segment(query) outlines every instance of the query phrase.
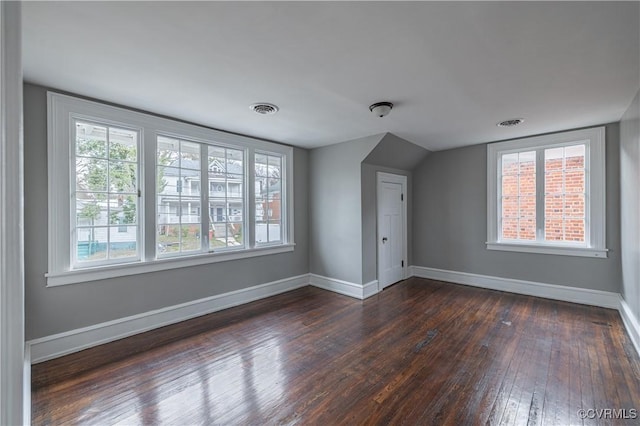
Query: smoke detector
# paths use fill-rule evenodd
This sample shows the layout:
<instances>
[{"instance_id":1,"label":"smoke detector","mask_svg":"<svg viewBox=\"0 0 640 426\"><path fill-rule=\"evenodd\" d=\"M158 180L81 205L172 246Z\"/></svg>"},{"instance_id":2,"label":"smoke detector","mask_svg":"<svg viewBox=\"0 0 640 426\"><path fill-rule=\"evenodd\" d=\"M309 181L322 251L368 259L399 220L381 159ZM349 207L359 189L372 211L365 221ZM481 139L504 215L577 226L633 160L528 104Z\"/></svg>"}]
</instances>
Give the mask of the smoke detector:
<instances>
[{"instance_id":1,"label":"smoke detector","mask_svg":"<svg viewBox=\"0 0 640 426\"><path fill-rule=\"evenodd\" d=\"M250 104L250 109L258 114L265 115L270 115L274 114L279 111L279 109L276 105L268 103L256 103L251 105Z\"/></svg>"},{"instance_id":2,"label":"smoke detector","mask_svg":"<svg viewBox=\"0 0 640 426\"><path fill-rule=\"evenodd\" d=\"M381 118L389 114L389 113L393 107L393 104L389 102L379 102L371 105L369 108L372 113Z\"/></svg>"},{"instance_id":3,"label":"smoke detector","mask_svg":"<svg viewBox=\"0 0 640 426\"><path fill-rule=\"evenodd\" d=\"M518 125L524 122L524 119L520 118L514 118L516 119L511 119L502 121L496 124L499 127L513 127Z\"/></svg>"}]
</instances>

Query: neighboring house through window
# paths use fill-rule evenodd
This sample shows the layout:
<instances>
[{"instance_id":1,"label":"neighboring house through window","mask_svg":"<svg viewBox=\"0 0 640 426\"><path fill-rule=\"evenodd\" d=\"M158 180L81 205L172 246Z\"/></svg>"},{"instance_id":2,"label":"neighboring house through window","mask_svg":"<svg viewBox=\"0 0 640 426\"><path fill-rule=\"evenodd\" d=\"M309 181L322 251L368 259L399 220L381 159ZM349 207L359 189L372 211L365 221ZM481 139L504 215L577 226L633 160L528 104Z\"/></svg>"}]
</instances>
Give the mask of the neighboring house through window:
<instances>
[{"instance_id":1,"label":"neighboring house through window","mask_svg":"<svg viewBox=\"0 0 640 426\"><path fill-rule=\"evenodd\" d=\"M286 146L230 134L49 92L49 260L48 285L56 285L286 251L293 250L292 191L292 148ZM267 218L262 211L272 212Z\"/></svg>"},{"instance_id":2,"label":"neighboring house through window","mask_svg":"<svg viewBox=\"0 0 640 426\"><path fill-rule=\"evenodd\" d=\"M606 257L605 238L605 146L604 129L603 127L488 144L488 234L487 249L584 256Z\"/></svg>"}]
</instances>

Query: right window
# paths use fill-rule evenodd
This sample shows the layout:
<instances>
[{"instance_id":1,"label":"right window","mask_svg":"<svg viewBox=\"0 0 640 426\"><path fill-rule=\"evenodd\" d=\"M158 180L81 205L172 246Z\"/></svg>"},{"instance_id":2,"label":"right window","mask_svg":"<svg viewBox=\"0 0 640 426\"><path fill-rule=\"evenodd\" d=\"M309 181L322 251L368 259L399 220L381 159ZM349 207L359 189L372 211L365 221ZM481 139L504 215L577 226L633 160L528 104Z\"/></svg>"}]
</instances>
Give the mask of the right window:
<instances>
[{"instance_id":1,"label":"right window","mask_svg":"<svg viewBox=\"0 0 640 426\"><path fill-rule=\"evenodd\" d=\"M605 238L605 150L604 127L589 129L488 144L488 249L599 257L606 257Z\"/></svg>"},{"instance_id":2,"label":"right window","mask_svg":"<svg viewBox=\"0 0 640 426\"><path fill-rule=\"evenodd\" d=\"M282 164L283 156L264 153L255 153L255 236L256 244L266 244L281 243L283 238L282 233Z\"/></svg>"}]
</instances>

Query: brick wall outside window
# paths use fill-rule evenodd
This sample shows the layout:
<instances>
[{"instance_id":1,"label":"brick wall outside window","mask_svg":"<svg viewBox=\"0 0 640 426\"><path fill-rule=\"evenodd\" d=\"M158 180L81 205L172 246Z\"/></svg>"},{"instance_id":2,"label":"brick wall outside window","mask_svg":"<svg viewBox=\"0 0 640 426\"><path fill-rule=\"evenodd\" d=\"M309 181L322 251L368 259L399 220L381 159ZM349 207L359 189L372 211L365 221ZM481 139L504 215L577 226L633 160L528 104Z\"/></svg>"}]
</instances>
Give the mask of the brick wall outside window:
<instances>
[{"instance_id":1,"label":"brick wall outside window","mask_svg":"<svg viewBox=\"0 0 640 426\"><path fill-rule=\"evenodd\" d=\"M585 145L576 145L568 147L553 148L545 150L544 171L544 203L545 220L544 224L545 240L559 242L585 242ZM501 201L502 211L502 240L536 240L536 173L535 151L502 155L502 197Z\"/></svg>"}]
</instances>

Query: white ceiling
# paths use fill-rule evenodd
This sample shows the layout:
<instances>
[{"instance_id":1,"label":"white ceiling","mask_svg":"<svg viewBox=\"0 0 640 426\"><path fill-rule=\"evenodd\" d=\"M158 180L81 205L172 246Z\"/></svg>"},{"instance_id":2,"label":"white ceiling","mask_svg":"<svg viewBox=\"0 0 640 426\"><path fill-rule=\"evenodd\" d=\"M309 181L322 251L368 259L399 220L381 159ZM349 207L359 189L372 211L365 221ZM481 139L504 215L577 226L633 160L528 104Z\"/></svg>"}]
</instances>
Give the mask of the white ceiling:
<instances>
[{"instance_id":1,"label":"white ceiling","mask_svg":"<svg viewBox=\"0 0 640 426\"><path fill-rule=\"evenodd\" d=\"M331 2L140 2L97 3L93 2L24 2L23 7L24 31L24 76L28 81L225 130L304 147L315 147L388 131L426 148L436 150L609 122L619 120L640 86L639 3L473 2L469 3ZM261 116L249 111L249 104L262 101L278 104L280 112L274 116ZM379 119L368 111L370 103L386 100L397 104L389 116ZM523 116L525 124L513 129L497 128L497 121Z\"/></svg>"}]
</instances>

